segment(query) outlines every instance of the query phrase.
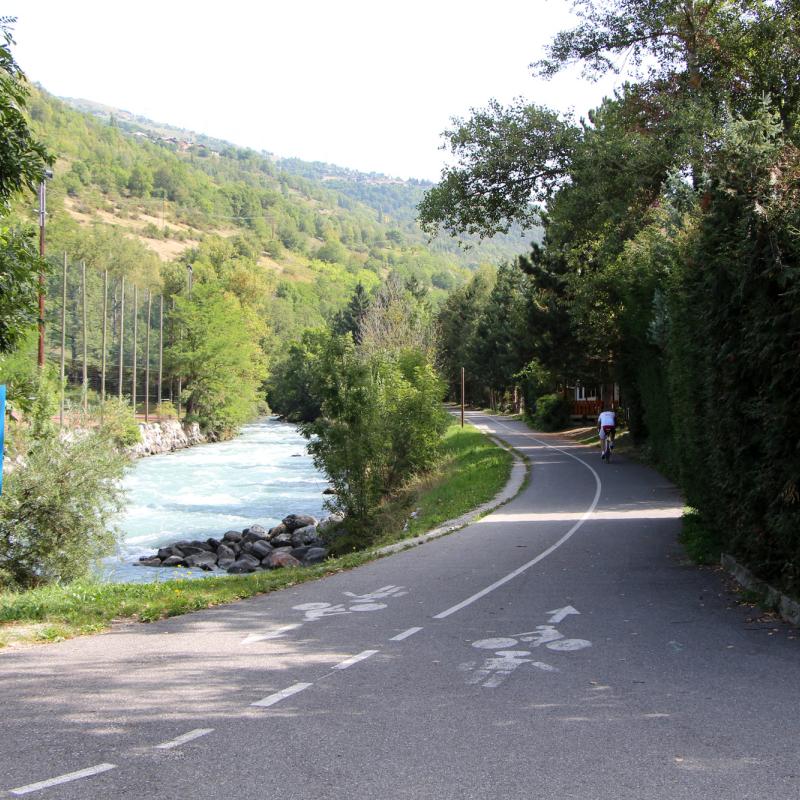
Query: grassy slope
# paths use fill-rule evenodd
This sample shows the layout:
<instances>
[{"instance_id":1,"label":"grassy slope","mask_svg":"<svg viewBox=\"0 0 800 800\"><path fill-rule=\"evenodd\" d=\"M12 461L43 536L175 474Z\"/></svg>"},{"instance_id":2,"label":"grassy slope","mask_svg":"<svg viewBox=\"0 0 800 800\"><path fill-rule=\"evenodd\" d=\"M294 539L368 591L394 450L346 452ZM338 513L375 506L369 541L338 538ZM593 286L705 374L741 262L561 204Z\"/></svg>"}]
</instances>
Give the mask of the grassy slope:
<instances>
[{"instance_id":1,"label":"grassy slope","mask_svg":"<svg viewBox=\"0 0 800 800\"><path fill-rule=\"evenodd\" d=\"M195 580L170 580L152 583L113 584L95 581L39 588L25 592L0 592L0 647L16 647L49 642L109 630L116 624L153 620L178 615L276 590L361 565L378 557L369 550L334 559L315 567L279 570L239 576L215 575ZM384 528L378 545L415 536L488 501L504 486L510 475L512 456L472 427L461 428L454 423L445 437L446 454L439 472L421 481L387 506L382 520ZM417 509L417 517L408 521L411 508ZM407 519L408 530L402 530Z\"/></svg>"}]
</instances>

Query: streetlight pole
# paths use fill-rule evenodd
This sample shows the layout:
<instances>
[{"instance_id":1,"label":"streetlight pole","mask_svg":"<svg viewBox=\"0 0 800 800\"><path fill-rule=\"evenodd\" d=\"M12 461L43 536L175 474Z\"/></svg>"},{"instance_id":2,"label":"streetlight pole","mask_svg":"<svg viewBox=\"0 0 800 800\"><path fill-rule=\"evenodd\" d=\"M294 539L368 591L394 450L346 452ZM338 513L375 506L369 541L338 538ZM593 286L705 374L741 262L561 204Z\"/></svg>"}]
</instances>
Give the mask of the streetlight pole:
<instances>
[{"instance_id":1,"label":"streetlight pole","mask_svg":"<svg viewBox=\"0 0 800 800\"><path fill-rule=\"evenodd\" d=\"M45 251L45 228L46 206L46 180L53 177L53 170L45 170L43 179L40 184L39 191L40 242L40 256L44 259ZM44 301L45 285L44 272L42 269L40 277L39 314L40 314L39 329L38 360L38 366L43 368L44 362Z\"/></svg>"}]
</instances>

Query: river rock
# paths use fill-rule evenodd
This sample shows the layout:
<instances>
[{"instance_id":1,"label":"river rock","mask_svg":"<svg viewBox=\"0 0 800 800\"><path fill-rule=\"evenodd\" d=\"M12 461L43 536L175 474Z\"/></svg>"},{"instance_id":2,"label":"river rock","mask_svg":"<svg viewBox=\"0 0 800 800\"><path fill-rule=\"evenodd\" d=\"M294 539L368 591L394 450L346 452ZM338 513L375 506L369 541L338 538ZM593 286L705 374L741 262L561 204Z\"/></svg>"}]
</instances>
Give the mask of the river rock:
<instances>
[{"instance_id":1,"label":"river rock","mask_svg":"<svg viewBox=\"0 0 800 800\"><path fill-rule=\"evenodd\" d=\"M164 567L176 567L183 566L185 562L183 558L179 556L169 556L162 561L161 566Z\"/></svg>"},{"instance_id":2,"label":"river rock","mask_svg":"<svg viewBox=\"0 0 800 800\"><path fill-rule=\"evenodd\" d=\"M327 487L322 493L324 495L332 495L336 494L336 490L335 489L331 487Z\"/></svg>"},{"instance_id":3,"label":"river rock","mask_svg":"<svg viewBox=\"0 0 800 800\"><path fill-rule=\"evenodd\" d=\"M235 560L230 558L226 558L224 559L219 559L217 563L218 568L222 570L227 571L235 562Z\"/></svg>"},{"instance_id":4,"label":"river rock","mask_svg":"<svg viewBox=\"0 0 800 800\"><path fill-rule=\"evenodd\" d=\"M312 525L317 525L318 520L313 516L301 514L291 514L282 520L283 523L289 531L293 531L297 529Z\"/></svg>"},{"instance_id":5,"label":"river rock","mask_svg":"<svg viewBox=\"0 0 800 800\"><path fill-rule=\"evenodd\" d=\"M163 564L160 559L156 557L151 557L134 563L134 566L149 567L159 567Z\"/></svg>"},{"instance_id":6,"label":"river rock","mask_svg":"<svg viewBox=\"0 0 800 800\"><path fill-rule=\"evenodd\" d=\"M323 518L317 525L317 530L321 533L328 529L330 527L343 521L344 517L342 514L334 513Z\"/></svg>"},{"instance_id":7,"label":"river rock","mask_svg":"<svg viewBox=\"0 0 800 800\"><path fill-rule=\"evenodd\" d=\"M180 550L173 546L169 546L164 548L160 548L158 551L158 557L163 561L169 558L174 557L182 558L182 554Z\"/></svg>"},{"instance_id":8,"label":"river rock","mask_svg":"<svg viewBox=\"0 0 800 800\"><path fill-rule=\"evenodd\" d=\"M281 524L272 528L268 531L268 535L270 539L280 534L288 531L285 525Z\"/></svg>"},{"instance_id":9,"label":"river rock","mask_svg":"<svg viewBox=\"0 0 800 800\"><path fill-rule=\"evenodd\" d=\"M312 524L302 528L298 528L292 532L292 543L295 547L299 547L310 544L317 539L317 529L316 525Z\"/></svg>"},{"instance_id":10,"label":"river rock","mask_svg":"<svg viewBox=\"0 0 800 800\"><path fill-rule=\"evenodd\" d=\"M231 574L237 574L252 573L256 571L261 565L260 561L251 555L247 554L242 554L232 565L228 567L227 572Z\"/></svg>"},{"instance_id":11,"label":"river rock","mask_svg":"<svg viewBox=\"0 0 800 800\"><path fill-rule=\"evenodd\" d=\"M223 541L226 542L238 543L242 540L243 536L242 532L230 530L226 532L223 536Z\"/></svg>"},{"instance_id":12,"label":"river rock","mask_svg":"<svg viewBox=\"0 0 800 800\"><path fill-rule=\"evenodd\" d=\"M235 560L236 553L234 549L224 544L220 544L216 550L216 554L219 562L225 559Z\"/></svg>"},{"instance_id":13,"label":"river rock","mask_svg":"<svg viewBox=\"0 0 800 800\"><path fill-rule=\"evenodd\" d=\"M264 527L259 524L253 524L247 531L243 531L243 533L249 532L260 533L267 537L267 531Z\"/></svg>"},{"instance_id":14,"label":"river rock","mask_svg":"<svg viewBox=\"0 0 800 800\"><path fill-rule=\"evenodd\" d=\"M288 552L276 552L271 553L268 560L265 560L265 565L272 569L290 567L297 567L301 566L301 562L295 558Z\"/></svg>"},{"instance_id":15,"label":"river rock","mask_svg":"<svg viewBox=\"0 0 800 800\"><path fill-rule=\"evenodd\" d=\"M252 526L243 537L242 544L260 541L267 541L268 537L266 530L259 526Z\"/></svg>"},{"instance_id":16,"label":"river rock","mask_svg":"<svg viewBox=\"0 0 800 800\"><path fill-rule=\"evenodd\" d=\"M268 557L273 551L273 547L264 540L252 543L252 548L250 552L253 556L262 560Z\"/></svg>"},{"instance_id":17,"label":"river rock","mask_svg":"<svg viewBox=\"0 0 800 800\"><path fill-rule=\"evenodd\" d=\"M172 544L174 545L171 546L177 548L182 551L186 548L191 547L191 543L187 540L181 540Z\"/></svg>"},{"instance_id":18,"label":"river rock","mask_svg":"<svg viewBox=\"0 0 800 800\"><path fill-rule=\"evenodd\" d=\"M270 540L270 544L274 547L291 546L292 544L292 533L288 532L282 532L275 536Z\"/></svg>"},{"instance_id":19,"label":"river rock","mask_svg":"<svg viewBox=\"0 0 800 800\"><path fill-rule=\"evenodd\" d=\"M188 555L184 560L186 567L193 568L197 568L205 570L212 570L215 566L217 562L217 556L210 552L205 552L198 554Z\"/></svg>"},{"instance_id":20,"label":"river rock","mask_svg":"<svg viewBox=\"0 0 800 800\"><path fill-rule=\"evenodd\" d=\"M209 552L204 548L197 547L193 545L187 545L178 548L179 550L185 558L191 555L196 555L202 553Z\"/></svg>"},{"instance_id":21,"label":"river rock","mask_svg":"<svg viewBox=\"0 0 800 800\"><path fill-rule=\"evenodd\" d=\"M212 537L205 541L210 547L213 552L216 552L221 544L220 540Z\"/></svg>"},{"instance_id":22,"label":"river rock","mask_svg":"<svg viewBox=\"0 0 800 800\"><path fill-rule=\"evenodd\" d=\"M191 541L191 546L195 547L207 552L212 552L213 548L205 541L197 540Z\"/></svg>"},{"instance_id":23,"label":"river rock","mask_svg":"<svg viewBox=\"0 0 800 800\"><path fill-rule=\"evenodd\" d=\"M312 565L324 562L327 559L328 553L327 549L323 547L310 547L307 551L302 559L302 563L305 565Z\"/></svg>"}]
</instances>

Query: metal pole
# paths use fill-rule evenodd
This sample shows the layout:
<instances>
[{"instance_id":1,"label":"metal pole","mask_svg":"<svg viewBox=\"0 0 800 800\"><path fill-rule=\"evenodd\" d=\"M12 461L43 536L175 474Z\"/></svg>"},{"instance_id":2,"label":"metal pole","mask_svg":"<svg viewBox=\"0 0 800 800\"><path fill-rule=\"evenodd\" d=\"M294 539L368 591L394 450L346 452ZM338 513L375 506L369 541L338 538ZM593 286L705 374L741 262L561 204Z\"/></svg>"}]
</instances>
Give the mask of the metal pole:
<instances>
[{"instance_id":1,"label":"metal pole","mask_svg":"<svg viewBox=\"0 0 800 800\"><path fill-rule=\"evenodd\" d=\"M138 302L138 287L134 283L134 305L133 328L133 345L132 368L132 405L134 417L136 413L136 384L137 358Z\"/></svg>"},{"instance_id":2,"label":"metal pole","mask_svg":"<svg viewBox=\"0 0 800 800\"><path fill-rule=\"evenodd\" d=\"M149 422L149 399L150 387L149 383L150 377L150 335L151 313L151 293L148 288L147 315L146 355L145 398L145 422Z\"/></svg>"},{"instance_id":3,"label":"metal pole","mask_svg":"<svg viewBox=\"0 0 800 800\"><path fill-rule=\"evenodd\" d=\"M159 348L158 371L158 394L157 401L159 405L162 401L162 379L163 357L163 295L160 296L159 325Z\"/></svg>"},{"instance_id":4,"label":"metal pole","mask_svg":"<svg viewBox=\"0 0 800 800\"><path fill-rule=\"evenodd\" d=\"M123 374L123 359L124 353L123 346L124 324L124 306L125 284L124 276L122 276L121 281L120 312L119 335L119 369L118 392L118 399L122 400Z\"/></svg>"},{"instance_id":5,"label":"metal pole","mask_svg":"<svg viewBox=\"0 0 800 800\"><path fill-rule=\"evenodd\" d=\"M85 410L87 406L87 337L86 314L86 279L85 262L81 261L82 277L82 316L83 338L83 357L82 380L82 404Z\"/></svg>"},{"instance_id":6,"label":"metal pole","mask_svg":"<svg viewBox=\"0 0 800 800\"><path fill-rule=\"evenodd\" d=\"M108 279L108 272L106 268L104 271L104 291L103 314L102 345L101 376L101 402L104 402L105 398L106 368L106 344L107 322L107 301Z\"/></svg>"},{"instance_id":7,"label":"metal pole","mask_svg":"<svg viewBox=\"0 0 800 800\"><path fill-rule=\"evenodd\" d=\"M40 272L39 315L40 313L39 330L38 355L38 366L43 368L44 362L44 298L45 286L44 271ZM46 198L45 181L40 182L39 193L40 238L40 256L44 259L45 251L45 210Z\"/></svg>"},{"instance_id":8,"label":"metal pole","mask_svg":"<svg viewBox=\"0 0 800 800\"><path fill-rule=\"evenodd\" d=\"M64 389L65 367L65 340L66 318L67 270L67 255L64 251L63 258L62 295L62 314L61 337L60 381L60 425L63 426L64 422Z\"/></svg>"},{"instance_id":9,"label":"metal pole","mask_svg":"<svg viewBox=\"0 0 800 800\"><path fill-rule=\"evenodd\" d=\"M461 369L461 427L464 428L465 402L465 371L463 366Z\"/></svg>"}]
</instances>

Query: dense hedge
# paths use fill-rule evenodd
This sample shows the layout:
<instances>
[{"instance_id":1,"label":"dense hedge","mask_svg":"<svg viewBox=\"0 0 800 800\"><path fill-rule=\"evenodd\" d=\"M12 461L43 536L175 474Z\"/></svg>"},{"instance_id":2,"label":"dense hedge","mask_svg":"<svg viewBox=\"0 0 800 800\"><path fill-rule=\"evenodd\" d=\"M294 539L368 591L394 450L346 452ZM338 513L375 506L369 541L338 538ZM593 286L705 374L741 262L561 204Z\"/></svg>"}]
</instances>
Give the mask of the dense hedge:
<instances>
[{"instance_id":1,"label":"dense hedge","mask_svg":"<svg viewBox=\"0 0 800 800\"><path fill-rule=\"evenodd\" d=\"M724 538L727 548L749 564L762 578L780 583L791 590L800 591L800 261L800 153L769 120L735 123L718 155L695 236L689 238L682 269L670 297L670 384L680 480L689 504L699 509L705 522Z\"/></svg>"}]
</instances>

